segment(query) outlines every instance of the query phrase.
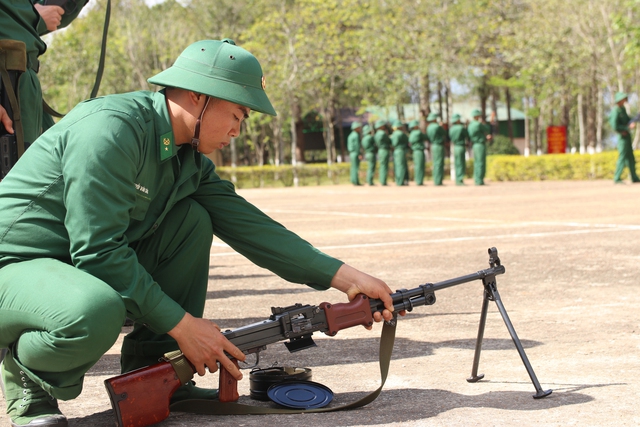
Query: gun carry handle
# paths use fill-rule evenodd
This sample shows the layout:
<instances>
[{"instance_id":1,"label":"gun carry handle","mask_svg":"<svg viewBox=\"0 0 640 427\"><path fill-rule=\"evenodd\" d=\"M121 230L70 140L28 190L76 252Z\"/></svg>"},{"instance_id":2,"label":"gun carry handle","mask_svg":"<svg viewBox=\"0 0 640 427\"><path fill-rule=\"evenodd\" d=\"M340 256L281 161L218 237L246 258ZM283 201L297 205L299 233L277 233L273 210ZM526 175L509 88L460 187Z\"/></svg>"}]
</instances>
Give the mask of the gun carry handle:
<instances>
[{"instance_id":1,"label":"gun carry handle","mask_svg":"<svg viewBox=\"0 0 640 427\"><path fill-rule=\"evenodd\" d=\"M325 333L330 336L336 335L338 331L357 325L361 325L368 327L373 325L373 317L369 298L363 294L359 294L353 300L348 303L341 303L333 304L325 302L321 303L319 307L324 310L327 322L327 330Z\"/></svg>"},{"instance_id":2,"label":"gun carry handle","mask_svg":"<svg viewBox=\"0 0 640 427\"><path fill-rule=\"evenodd\" d=\"M236 402L239 398L237 387L237 380L225 369L221 365L219 375L219 401L224 403L225 402ZM238 363L237 359L232 359L236 367L238 367Z\"/></svg>"}]
</instances>

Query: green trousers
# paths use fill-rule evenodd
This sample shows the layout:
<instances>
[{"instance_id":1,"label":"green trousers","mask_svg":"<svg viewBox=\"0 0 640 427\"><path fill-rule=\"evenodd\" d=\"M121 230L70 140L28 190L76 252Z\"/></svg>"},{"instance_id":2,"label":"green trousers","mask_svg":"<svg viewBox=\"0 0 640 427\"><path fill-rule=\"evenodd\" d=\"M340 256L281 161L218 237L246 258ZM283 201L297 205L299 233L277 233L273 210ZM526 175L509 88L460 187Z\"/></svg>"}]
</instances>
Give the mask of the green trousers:
<instances>
[{"instance_id":1,"label":"green trousers","mask_svg":"<svg viewBox=\"0 0 640 427\"><path fill-rule=\"evenodd\" d=\"M444 172L444 146L440 144L432 144L431 149L433 165L433 178L434 184L438 186L442 185Z\"/></svg>"},{"instance_id":2,"label":"green trousers","mask_svg":"<svg viewBox=\"0 0 640 427\"><path fill-rule=\"evenodd\" d=\"M408 167L406 155L406 150L396 148L393 155L394 159L394 173L395 181L396 185L401 186L407 184Z\"/></svg>"},{"instance_id":3,"label":"green trousers","mask_svg":"<svg viewBox=\"0 0 640 427\"><path fill-rule=\"evenodd\" d=\"M77 397L81 392L84 375L116 341L127 314L122 296L104 282L66 263L53 259L42 258L13 263L0 269L0 347L10 348L18 364L30 378L55 398L67 400ZM164 291L195 317L202 317L208 281L210 248L212 239L211 219L205 209L191 199L183 199L172 209L153 235L146 239L131 244L140 262ZM153 363L166 352L177 349L177 343L166 334L158 335L143 325L136 323L132 332L125 337L121 361L125 371Z\"/></svg>"},{"instance_id":4,"label":"green trousers","mask_svg":"<svg viewBox=\"0 0 640 427\"><path fill-rule=\"evenodd\" d=\"M360 165L359 153L349 153L350 161L350 182L355 185L360 185L359 178L359 163Z\"/></svg>"},{"instance_id":5,"label":"green trousers","mask_svg":"<svg viewBox=\"0 0 640 427\"><path fill-rule=\"evenodd\" d=\"M486 148L485 144L481 143L473 143L474 167L474 180L476 185L484 185L484 179L486 171Z\"/></svg>"},{"instance_id":6,"label":"green trousers","mask_svg":"<svg viewBox=\"0 0 640 427\"><path fill-rule=\"evenodd\" d=\"M455 170L456 184L463 184L465 173L466 165L465 156L466 150L464 145L454 145L454 158Z\"/></svg>"},{"instance_id":7,"label":"green trousers","mask_svg":"<svg viewBox=\"0 0 640 427\"><path fill-rule=\"evenodd\" d=\"M424 150L422 149L420 150L413 150L414 174L414 178L416 185L423 185L425 172L425 157Z\"/></svg>"},{"instance_id":8,"label":"green trousers","mask_svg":"<svg viewBox=\"0 0 640 427\"><path fill-rule=\"evenodd\" d=\"M628 167L630 172L630 177L633 182L639 182L640 180L637 175L635 168L635 160L630 136L622 137L624 136L618 136L618 140L617 147L619 155L617 161L614 176L614 182L620 181L621 175L625 167Z\"/></svg>"},{"instance_id":9,"label":"green trousers","mask_svg":"<svg viewBox=\"0 0 640 427\"><path fill-rule=\"evenodd\" d=\"M372 152L365 152L365 159L367 162L367 166L366 181L368 185L373 185L373 180L375 172L376 164L376 154Z\"/></svg>"},{"instance_id":10,"label":"green trousers","mask_svg":"<svg viewBox=\"0 0 640 427\"><path fill-rule=\"evenodd\" d=\"M387 185L388 171L390 152L385 149L381 149L378 151L379 171L379 180L381 185Z\"/></svg>"}]
</instances>

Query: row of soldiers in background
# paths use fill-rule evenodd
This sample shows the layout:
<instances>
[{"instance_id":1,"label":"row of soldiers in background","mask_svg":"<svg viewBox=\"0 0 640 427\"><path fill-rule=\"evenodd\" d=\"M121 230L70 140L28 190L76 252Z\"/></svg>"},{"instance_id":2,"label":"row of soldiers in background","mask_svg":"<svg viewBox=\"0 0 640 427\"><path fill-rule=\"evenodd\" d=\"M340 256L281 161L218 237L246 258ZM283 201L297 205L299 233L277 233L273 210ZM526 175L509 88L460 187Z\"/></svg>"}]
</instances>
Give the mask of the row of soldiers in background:
<instances>
[{"instance_id":1,"label":"row of soldiers in background","mask_svg":"<svg viewBox=\"0 0 640 427\"><path fill-rule=\"evenodd\" d=\"M439 113L430 113L427 119L426 134L421 131L418 120L409 121L407 135L404 124L396 119L391 129L387 120L378 120L373 127L368 124L363 125L359 122L353 122L347 142L351 165L350 179L352 184L361 185L359 178L359 168L362 148L367 165L366 183L372 186L376 167L376 156L379 167L379 180L381 185L387 185L388 169L391 152L393 152L394 175L396 186L408 185L409 177L407 156L409 148L413 152L414 180L417 186L424 185L425 167L425 148L430 151L433 165L432 170L433 180L436 187L443 184L446 131L438 121ZM465 165L465 157L467 141L471 142L474 159L474 181L476 185L483 185L486 171L486 143L492 138L490 126L485 123L480 110L476 109L472 111L473 120L466 126L462 123L460 114L454 114L451 119L452 123L447 134L453 147L456 185L464 185ZM424 146L429 142L429 147Z\"/></svg>"}]
</instances>

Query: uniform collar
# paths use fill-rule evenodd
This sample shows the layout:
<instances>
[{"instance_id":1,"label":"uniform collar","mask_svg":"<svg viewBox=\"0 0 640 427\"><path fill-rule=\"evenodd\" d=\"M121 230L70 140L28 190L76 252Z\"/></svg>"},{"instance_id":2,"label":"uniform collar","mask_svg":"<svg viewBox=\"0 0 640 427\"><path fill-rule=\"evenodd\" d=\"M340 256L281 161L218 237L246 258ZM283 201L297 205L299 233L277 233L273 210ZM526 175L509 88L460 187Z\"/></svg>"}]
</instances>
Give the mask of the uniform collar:
<instances>
[{"instance_id":1,"label":"uniform collar","mask_svg":"<svg viewBox=\"0 0 640 427\"><path fill-rule=\"evenodd\" d=\"M154 108L159 117L155 124L155 133L157 137L157 144L161 163L176 155L179 147L175 146L175 140L168 109L166 103L165 89L163 89L158 92L154 93Z\"/></svg>"}]
</instances>

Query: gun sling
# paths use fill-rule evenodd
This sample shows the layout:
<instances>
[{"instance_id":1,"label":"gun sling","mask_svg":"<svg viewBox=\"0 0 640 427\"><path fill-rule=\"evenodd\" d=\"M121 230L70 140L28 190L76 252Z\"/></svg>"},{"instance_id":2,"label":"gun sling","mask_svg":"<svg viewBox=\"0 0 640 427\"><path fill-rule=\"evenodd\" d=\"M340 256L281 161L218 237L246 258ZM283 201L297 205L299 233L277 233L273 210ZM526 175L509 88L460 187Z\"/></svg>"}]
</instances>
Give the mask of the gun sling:
<instances>
[{"instance_id":1,"label":"gun sling","mask_svg":"<svg viewBox=\"0 0 640 427\"><path fill-rule=\"evenodd\" d=\"M222 403L216 400L196 399L186 400L180 401L170 405L170 410L175 411L209 415L236 415L279 414L311 413L320 412L331 412L356 408L364 406L375 400L380 394L387 379L395 337L396 327L396 323L394 320L392 323L384 322L380 340L379 361L381 377L381 384L379 388L361 399L349 404L328 408L306 409L289 409L257 406L235 403Z\"/></svg>"},{"instance_id":2,"label":"gun sling","mask_svg":"<svg viewBox=\"0 0 640 427\"><path fill-rule=\"evenodd\" d=\"M26 71L27 62L26 53L26 46L24 42L15 40L6 40L0 40L0 73L1 77L0 86L0 93L4 93L9 105L5 107L12 120L16 138L18 158L22 155L25 150L23 130L18 98L15 90L18 84L19 75ZM15 74L12 82L11 74Z\"/></svg>"}]
</instances>

